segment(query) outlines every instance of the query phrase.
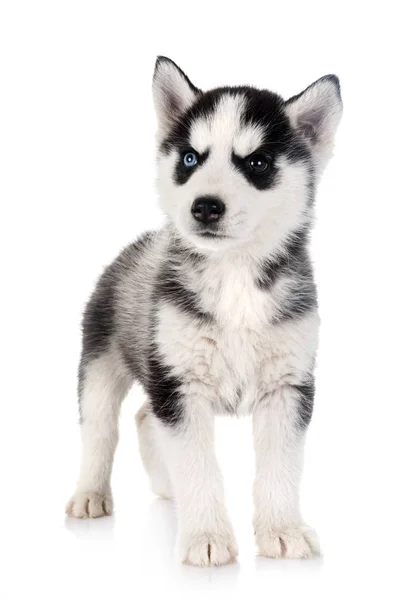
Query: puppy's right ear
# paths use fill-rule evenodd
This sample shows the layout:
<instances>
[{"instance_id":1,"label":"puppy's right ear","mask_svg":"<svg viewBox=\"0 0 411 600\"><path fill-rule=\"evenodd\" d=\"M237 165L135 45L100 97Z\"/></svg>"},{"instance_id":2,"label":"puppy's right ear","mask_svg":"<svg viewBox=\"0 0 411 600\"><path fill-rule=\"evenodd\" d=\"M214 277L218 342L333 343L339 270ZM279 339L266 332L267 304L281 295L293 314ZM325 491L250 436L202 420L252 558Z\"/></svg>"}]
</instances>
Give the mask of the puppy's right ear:
<instances>
[{"instance_id":1,"label":"puppy's right ear","mask_svg":"<svg viewBox=\"0 0 411 600\"><path fill-rule=\"evenodd\" d=\"M201 94L200 90L194 86L185 74L173 61L166 57L160 56L157 59L153 79L153 98L159 126L159 133L162 137L167 134L178 119L194 102L197 96Z\"/></svg>"}]
</instances>

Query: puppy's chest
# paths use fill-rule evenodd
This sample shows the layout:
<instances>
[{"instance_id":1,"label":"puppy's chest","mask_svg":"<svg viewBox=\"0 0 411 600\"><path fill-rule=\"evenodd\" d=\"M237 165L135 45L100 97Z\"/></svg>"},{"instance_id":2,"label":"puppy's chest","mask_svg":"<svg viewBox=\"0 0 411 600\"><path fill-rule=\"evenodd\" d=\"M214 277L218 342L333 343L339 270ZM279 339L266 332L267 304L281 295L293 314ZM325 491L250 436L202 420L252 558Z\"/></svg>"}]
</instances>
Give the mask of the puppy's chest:
<instances>
[{"instance_id":1,"label":"puppy's chest","mask_svg":"<svg viewBox=\"0 0 411 600\"><path fill-rule=\"evenodd\" d=\"M272 317L272 299L268 293L257 286L254 276L249 270L237 265L226 265L222 264L214 273L208 274L202 280L199 292L202 303L207 311L211 313L224 329L231 330L248 328L257 331L266 327Z\"/></svg>"},{"instance_id":2,"label":"puppy's chest","mask_svg":"<svg viewBox=\"0 0 411 600\"><path fill-rule=\"evenodd\" d=\"M219 412L247 413L251 410L252 404L258 396L258 391L261 384L261 375L264 370L264 365L273 363L276 345L272 331L259 332L246 327L215 327L210 330L209 335L198 338L195 351L193 355L192 369L197 372L201 381L213 387L213 396L212 401Z\"/></svg>"},{"instance_id":3,"label":"puppy's chest","mask_svg":"<svg viewBox=\"0 0 411 600\"><path fill-rule=\"evenodd\" d=\"M199 286L198 292L201 304L212 316L213 322L199 329L191 354L192 368L197 372L204 383L213 387L213 400L217 411L223 412L248 413L251 409L251 405L257 395L262 365L271 361L276 344L275 331L272 320L274 306L272 294L259 288L255 281L255 275L241 265L221 265Z\"/></svg>"},{"instance_id":4,"label":"puppy's chest","mask_svg":"<svg viewBox=\"0 0 411 600\"><path fill-rule=\"evenodd\" d=\"M273 323L276 307L276 290L263 290L255 283L255 275L240 267L222 265L214 271L196 279L192 277L188 279L189 288L195 295L197 307L210 318L199 318L198 312L193 314L188 310L181 310L178 305L166 304L160 308L158 324L158 340L161 353L181 381L203 383L203 393L208 394L217 412L248 413L252 408L252 403L272 385L272 378L277 375L276 365L279 357L284 353L284 337Z\"/></svg>"}]
</instances>

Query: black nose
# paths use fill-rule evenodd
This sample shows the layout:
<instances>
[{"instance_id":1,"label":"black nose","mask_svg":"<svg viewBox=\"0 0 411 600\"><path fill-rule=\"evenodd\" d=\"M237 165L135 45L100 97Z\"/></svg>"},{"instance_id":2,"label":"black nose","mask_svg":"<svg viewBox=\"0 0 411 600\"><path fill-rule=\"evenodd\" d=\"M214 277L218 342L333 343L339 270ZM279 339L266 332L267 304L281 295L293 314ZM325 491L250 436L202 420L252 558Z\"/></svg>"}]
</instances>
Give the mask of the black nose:
<instances>
[{"instance_id":1,"label":"black nose","mask_svg":"<svg viewBox=\"0 0 411 600\"><path fill-rule=\"evenodd\" d=\"M225 205L218 197L212 196L203 196L196 199L193 203L191 210L193 217L198 221L207 225L216 222L221 218L225 211Z\"/></svg>"}]
</instances>

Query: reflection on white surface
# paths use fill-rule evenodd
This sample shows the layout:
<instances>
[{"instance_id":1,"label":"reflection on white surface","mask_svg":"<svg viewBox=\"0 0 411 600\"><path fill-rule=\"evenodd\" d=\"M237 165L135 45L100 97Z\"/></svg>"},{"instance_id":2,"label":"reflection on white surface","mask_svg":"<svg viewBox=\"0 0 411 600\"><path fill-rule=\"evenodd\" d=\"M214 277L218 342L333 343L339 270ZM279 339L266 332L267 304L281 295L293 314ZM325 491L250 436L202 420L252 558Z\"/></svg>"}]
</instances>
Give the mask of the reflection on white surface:
<instances>
[{"instance_id":1,"label":"reflection on white surface","mask_svg":"<svg viewBox=\"0 0 411 600\"><path fill-rule=\"evenodd\" d=\"M177 533L177 521L174 504L169 500L159 498L155 498L152 502L149 509L149 517L148 524L159 545L164 547L167 551L167 554L173 552Z\"/></svg>"},{"instance_id":2,"label":"reflection on white surface","mask_svg":"<svg viewBox=\"0 0 411 600\"><path fill-rule=\"evenodd\" d=\"M255 559L256 572L259 573L264 572L268 572L276 574L279 573L283 573L286 575L307 576L315 576L320 573L324 565L324 560L322 557L318 557L308 560L273 560L269 558L257 556Z\"/></svg>"},{"instance_id":3,"label":"reflection on white surface","mask_svg":"<svg viewBox=\"0 0 411 600\"><path fill-rule=\"evenodd\" d=\"M98 579L95 583L98 588L110 574L110 570L121 568L122 576L126 575L128 593L134 592L138 595L140 587L149 585L153 593L160 593L178 594L183 597L210 592L214 594L231 592L242 593L252 585L261 586L270 586L275 582L277 588L285 584L299 589L302 583L320 576L324 564L322 558L306 561L276 561L261 557L255 556L251 530L246 528L248 547L244 548L243 542L238 563L221 567L205 569L178 564L174 551L177 532L177 522L173 502L161 499L150 499L145 495L144 501L149 500L141 513L135 512L132 519L127 523L126 514L120 514L93 520L79 520L67 517L64 522L65 529L75 540L78 556L85 555L90 566L98 559ZM90 554L91 546L95 554Z\"/></svg>"},{"instance_id":4,"label":"reflection on white surface","mask_svg":"<svg viewBox=\"0 0 411 600\"><path fill-rule=\"evenodd\" d=\"M78 519L67 516L64 522L66 530L75 535L76 538L80 540L99 541L111 541L114 539L115 519L115 515L112 516L98 519Z\"/></svg>"}]
</instances>

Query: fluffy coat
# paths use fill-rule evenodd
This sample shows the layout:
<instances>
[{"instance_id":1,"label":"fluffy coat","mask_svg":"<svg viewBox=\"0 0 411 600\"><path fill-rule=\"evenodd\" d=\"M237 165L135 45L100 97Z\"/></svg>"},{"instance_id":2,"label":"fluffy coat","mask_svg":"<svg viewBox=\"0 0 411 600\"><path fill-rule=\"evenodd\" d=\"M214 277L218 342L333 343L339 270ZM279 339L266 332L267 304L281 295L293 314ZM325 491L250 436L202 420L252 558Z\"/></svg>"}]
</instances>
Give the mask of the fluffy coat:
<instances>
[{"instance_id":1,"label":"fluffy coat","mask_svg":"<svg viewBox=\"0 0 411 600\"><path fill-rule=\"evenodd\" d=\"M273 92L247 87L227 87L204 92L196 88L176 64L164 57L158 57L153 80L154 102L158 118L158 187L160 202L169 220L161 231L147 233L124 250L103 274L87 306L83 322L83 349L79 372L79 397L84 455L76 491L66 509L71 516L86 518L112 514L110 479L118 432L120 404L134 381L142 383L148 399L136 416L142 458L155 493L175 500L179 519L178 552L181 561L200 566L225 564L236 559L237 547L225 506L222 478L213 452L215 414L252 415L256 458L254 529L260 554L272 557L308 558L319 553L318 537L301 519L298 495L305 434L312 415L314 396L314 369L319 325L316 292L308 250L316 186L329 158L342 110L339 82L334 75L323 77L297 96L285 101Z\"/></svg>"}]
</instances>

